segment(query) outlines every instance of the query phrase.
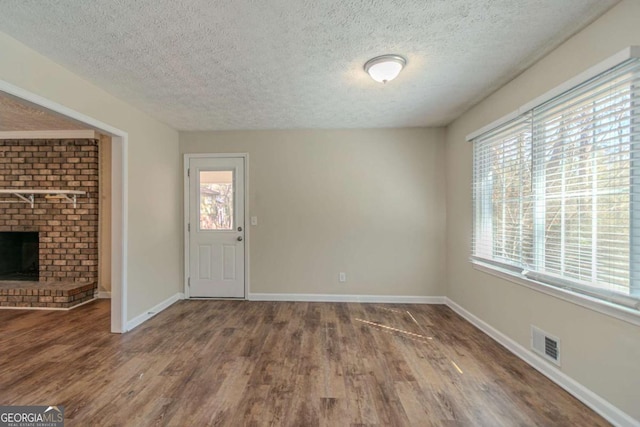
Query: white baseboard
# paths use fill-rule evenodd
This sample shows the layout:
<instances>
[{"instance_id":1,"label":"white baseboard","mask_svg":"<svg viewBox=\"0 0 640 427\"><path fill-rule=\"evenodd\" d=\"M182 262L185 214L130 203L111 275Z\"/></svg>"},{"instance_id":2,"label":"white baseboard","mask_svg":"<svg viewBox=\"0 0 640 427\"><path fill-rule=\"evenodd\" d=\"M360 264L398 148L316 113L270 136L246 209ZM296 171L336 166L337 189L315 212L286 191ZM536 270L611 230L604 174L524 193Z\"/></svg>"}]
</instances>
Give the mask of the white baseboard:
<instances>
[{"instance_id":1,"label":"white baseboard","mask_svg":"<svg viewBox=\"0 0 640 427\"><path fill-rule=\"evenodd\" d=\"M512 339L491 326L459 305L449 298L445 298L447 305L454 311L502 345L542 374L574 396L614 425L622 427L637 427L640 422L613 405L567 375Z\"/></svg>"},{"instance_id":2,"label":"white baseboard","mask_svg":"<svg viewBox=\"0 0 640 427\"><path fill-rule=\"evenodd\" d=\"M111 299L111 292L103 291L99 291L97 294L97 298L102 299Z\"/></svg>"},{"instance_id":3,"label":"white baseboard","mask_svg":"<svg viewBox=\"0 0 640 427\"><path fill-rule=\"evenodd\" d=\"M126 327L126 332L130 331L159 313L167 308L179 300L184 299L184 293L177 293L153 307L147 310L143 313L139 315L127 322Z\"/></svg>"},{"instance_id":4,"label":"white baseboard","mask_svg":"<svg viewBox=\"0 0 640 427\"><path fill-rule=\"evenodd\" d=\"M59 311L68 311L82 306L89 303L96 301L97 297L91 299L70 307L63 308L59 307L22 307L0 306L0 310L6 310L4 309L13 310L36 310Z\"/></svg>"},{"instance_id":5,"label":"white baseboard","mask_svg":"<svg viewBox=\"0 0 640 427\"><path fill-rule=\"evenodd\" d=\"M446 304L446 297L440 296L403 296L381 295L353 295L331 294L295 294L273 293L250 293L248 297L249 301L283 301L306 302L349 302L372 303L393 303L416 304Z\"/></svg>"},{"instance_id":6,"label":"white baseboard","mask_svg":"<svg viewBox=\"0 0 640 427\"><path fill-rule=\"evenodd\" d=\"M36 310L57 311L69 311L70 309L71 308L49 307L20 307L4 306L0 306L0 310Z\"/></svg>"}]
</instances>

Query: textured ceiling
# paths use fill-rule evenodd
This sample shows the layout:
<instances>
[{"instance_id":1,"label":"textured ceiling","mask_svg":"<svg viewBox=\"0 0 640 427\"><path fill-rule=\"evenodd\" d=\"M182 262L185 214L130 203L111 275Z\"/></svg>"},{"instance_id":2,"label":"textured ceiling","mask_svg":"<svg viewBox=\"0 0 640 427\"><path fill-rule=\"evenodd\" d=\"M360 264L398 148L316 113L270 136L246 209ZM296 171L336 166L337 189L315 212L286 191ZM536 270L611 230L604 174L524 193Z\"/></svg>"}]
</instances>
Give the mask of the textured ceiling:
<instances>
[{"instance_id":1,"label":"textured ceiling","mask_svg":"<svg viewBox=\"0 0 640 427\"><path fill-rule=\"evenodd\" d=\"M91 129L79 123L34 105L22 100L18 100L0 91L0 131L41 131L64 130L76 130Z\"/></svg>"},{"instance_id":2,"label":"textured ceiling","mask_svg":"<svg viewBox=\"0 0 640 427\"><path fill-rule=\"evenodd\" d=\"M236 0L232 1L209 0L8 0L0 2L0 30L10 35L122 99L180 130L327 128L351 128L445 125L611 7L618 0ZM398 79L384 86L373 81L361 70L365 61L376 55L396 52L406 57L409 63Z\"/></svg>"}]
</instances>

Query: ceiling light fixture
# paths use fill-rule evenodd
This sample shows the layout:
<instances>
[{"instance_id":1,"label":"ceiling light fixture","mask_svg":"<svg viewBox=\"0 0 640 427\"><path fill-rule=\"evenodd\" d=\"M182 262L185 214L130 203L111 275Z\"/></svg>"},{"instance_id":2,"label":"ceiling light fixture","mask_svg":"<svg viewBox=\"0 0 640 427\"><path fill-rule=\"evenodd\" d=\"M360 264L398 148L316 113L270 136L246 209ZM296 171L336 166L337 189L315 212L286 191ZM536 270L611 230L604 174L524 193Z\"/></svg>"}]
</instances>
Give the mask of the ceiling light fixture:
<instances>
[{"instance_id":1,"label":"ceiling light fixture","mask_svg":"<svg viewBox=\"0 0 640 427\"><path fill-rule=\"evenodd\" d=\"M368 60L364 65L364 70L370 75L372 79L378 82L385 83L394 79L398 76L400 72L406 64L406 60L402 56L396 55L382 55Z\"/></svg>"}]
</instances>

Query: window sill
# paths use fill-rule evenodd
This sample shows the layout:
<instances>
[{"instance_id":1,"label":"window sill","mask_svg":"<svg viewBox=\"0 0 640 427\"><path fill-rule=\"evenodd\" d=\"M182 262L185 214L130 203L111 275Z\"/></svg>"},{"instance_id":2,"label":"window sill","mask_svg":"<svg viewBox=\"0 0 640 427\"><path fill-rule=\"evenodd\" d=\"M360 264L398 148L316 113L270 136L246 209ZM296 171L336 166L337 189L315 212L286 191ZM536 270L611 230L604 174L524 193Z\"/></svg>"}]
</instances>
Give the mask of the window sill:
<instances>
[{"instance_id":1,"label":"window sill","mask_svg":"<svg viewBox=\"0 0 640 427\"><path fill-rule=\"evenodd\" d=\"M475 260L470 260L474 269L506 280L542 293L556 297L563 300L586 308L615 318L640 327L640 311L625 307L565 289L559 288L524 277L516 273L488 264Z\"/></svg>"}]
</instances>

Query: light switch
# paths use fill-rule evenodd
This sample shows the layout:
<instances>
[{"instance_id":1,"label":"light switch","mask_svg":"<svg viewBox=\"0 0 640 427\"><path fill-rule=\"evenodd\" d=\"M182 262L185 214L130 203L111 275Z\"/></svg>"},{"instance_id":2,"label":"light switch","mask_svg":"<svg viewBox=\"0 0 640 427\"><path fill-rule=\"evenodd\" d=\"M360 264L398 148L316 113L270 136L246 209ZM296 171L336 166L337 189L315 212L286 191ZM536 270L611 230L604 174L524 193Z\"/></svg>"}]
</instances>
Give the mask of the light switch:
<instances>
[{"instance_id":1,"label":"light switch","mask_svg":"<svg viewBox=\"0 0 640 427\"><path fill-rule=\"evenodd\" d=\"M258 217L256 216L252 216L250 220L252 226L257 226L258 224Z\"/></svg>"}]
</instances>

